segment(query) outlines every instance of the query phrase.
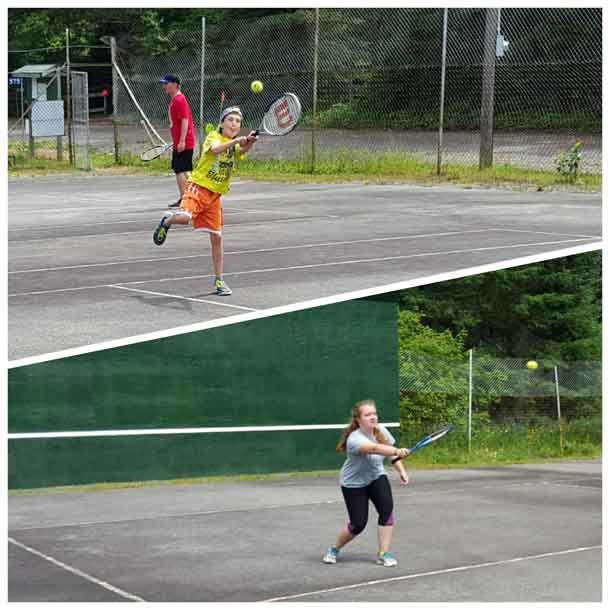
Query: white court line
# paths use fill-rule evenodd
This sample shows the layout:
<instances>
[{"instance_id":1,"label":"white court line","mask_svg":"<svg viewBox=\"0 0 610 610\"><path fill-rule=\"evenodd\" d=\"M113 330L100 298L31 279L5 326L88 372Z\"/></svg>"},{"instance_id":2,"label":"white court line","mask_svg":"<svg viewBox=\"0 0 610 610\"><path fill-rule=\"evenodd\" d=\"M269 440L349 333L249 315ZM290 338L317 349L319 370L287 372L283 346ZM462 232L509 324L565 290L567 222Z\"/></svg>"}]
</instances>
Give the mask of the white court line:
<instances>
[{"instance_id":1,"label":"white court line","mask_svg":"<svg viewBox=\"0 0 610 610\"><path fill-rule=\"evenodd\" d=\"M540 231L518 229L506 228L498 228L494 230L505 232L525 233L532 234L536 234L556 236L584 237L600 240L603 236L597 235L597 236L581 234L552 232Z\"/></svg>"},{"instance_id":2,"label":"white court line","mask_svg":"<svg viewBox=\"0 0 610 610\"><path fill-rule=\"evenodd\" d=\"M539 242L477 248L404 255L366 259L361 259L285 267L278 267L225 273L224 276L232 276L265 273L274 273L280 271L287 271L345 265L379 262L417 258L469 253L496 250L530 247L587 241L584 239L573 239L545 242ZM9 293L8 297L26 296L67 292L103 288L107 288L109 284L100 284L77 287L15 293ZM157 282L178 281L209 278L214 276L208 273L199 275L121 282L114 285L128 286L153 283Z\"/></svg>"},{"instance_id":3,"label":"white court line","mask_svg":"<svg viewBox=\"0 0 610 610\"><path fill-rule=\"evenodd\" d=\"M481 229L477 230L470 230L423 234L407 235L391 237L374 238L329 242L302 244L250 250L224 251L224 256L273 252L286 250L358 244L362 243L383 242L399 240L405 240L468 234L491 232L496 229ZM58 270L75 269L128 264L180 260L205 257L209 258L211 254L200 254L171 257L159 257L147 259L130 259L119 261L43 268L9 271L8 274L17 274L54 271ZM589 237L573 235L572 237Z\"/></svg>"},{"instance_id":4,"label":"white court line","mask_svg":"<svg viewBox=\"0 0 610 610\"><path fill-rule=\"evenodd\" d=\"M130 224L141 223L141 221L137 219L132 219L130 220L111 221L101 222L97 222L81 224L76 225L76 227L82 228L86 227L106 225L125 224ZM30 227L20 227L22 228L8 229L9 233L14 232L20 231L24 231L31 232L37 230ZM56 226L64 227L66 223L62 223ZM46 226L49 227L49 225Z\"/></svg>"},{"instance_id":5,"label":"white court line","mask_svg":"<svg viewBox=\"0 0 610 610\"><path fill-rule=\"evenodd\" d=\"M112 592L126 599L134 601L144 602L145 600L135 595L122 590L108 583L98 579L91 575L58 560L18 541L11 537L8 537L8 541L14 545L53 564L71 573Z\"/></svg>"},{"instance_id":6,"label":"white court line","mask_svg":"<svg viewBox=\"0 0 610 610\"><path fill-rule=\"evenodd\" d=\"M216 328L236 323L270 317L321 306L335 304L357 299L365 298L382 293L393 292L477 275L527 265L540 263L552 259L603 250L603 242L590 242L575 246L519 256L447 271L428 274L383 284L378 283L373 287L348 290L327 296L320 296L289 304L272 306L257 312L238 314L221 318L214 318L181 326L99 341L82 346L65 348L52 352L14 358L6 363L9 369L22 367L105 350Z\"/></svg>"},{"instance_id":7,"label":"white court line","mask_svg":"<svg viewBox=\"0 0 610 610\"><path fill-rule=\"evenodd\" d=\"M36 210L18 211L12 211L12 213L21 215L28 214L55 213L63 213L75 211L86 212L88 213L93 211L114 212L121 214L130 214L134 215L139 214L159 214L167 209L162 207L145 209L141 210L126 208L124 204L115 206L93 207L65 208L48 208ZM286 214L295 211L291 209L280 209L272 210L257 208L258 209L223 207L226 216L241 214L262 214L266 213L275 214ZM79 227L93 226L99 224L117 224L124 221L116 221L105 223L90 223L78 224ZM20 228L9 229L9 231L19 231L30 230L29 228L19 227ZM115 203L119 203L118 199Z\"/></svg>"},{"instance_id":8,"label":"white court line","mask_svg":"<svg viewBox=\"0 0 610 610\"><path fill-rule=\"evenodd\" d=\"M285 504L276 504L235 508L222 508L205 511L201 511L181 513L165 513L154 515L116 519L45 524L32 526L18 527L8 527L11 532L22 532L34 530L63 528L70 527L82 527L96 525L106 525L171 518L175 519L184 517L203 516L237 512L251 512L289 508L296 508L321 505L344 504L342 497L337 499ZM414 491L407 489L409 508L425 505L416 500L433 497L466 493L472 495L473 491L480 491L504 489L519 487L539 487L540 481L532 481L501 484L496 483L484 485L473 484L466 487L427 491ZM130 488L108 489L104 492L120 492L129 491ZM497 500L487 500L488 504L498 504ZM476 502L483 502L479 497ZM544 480L545 484L550 483ZM345 427L344 423L341 427Z\"/></svg>"},{"instance_id":9,"label":"white court line","mask_svg":"<svg viewBox=\"0 0 610 610\"><path fill-rule=\"evenodd\" d=\"M344 503L344 499L337 499L335 500L324 500L293 504L285 504L263 505L258 507L225 509L221 509L188 513L180 513L174 514L170 513L121 519L115 519L95 521L67 523L34 526L21 528L12 528L12 531L21 532L40 530L65 528L76 527L87 527L91 526L121 524L126 523L167 519L175 519L202 516L218 515L218 514L242 512L253 512L289 508L296 508L313 506L318 505L328 505L340 503Z\"/></svg>"},{"instance_id":10,"label":"white court line","mask_svg":"<svg viewBox=\"0 0 610 610\"><path fill-rule=\"evenodd\" d=\"M426 253L422 253L365 259L359 259L343 261L338 261L286 267L280 267L230 272L223 274L226 276L232 276L297 270L335 266L389 261L437 256L443 256L455 254L473 253L483 251L548 245L587 241L584 239L575 239L571 240L567 240L509 245L505 246L497 246ZM168 278L168 281L177 281L195 279L200 279L214 277L210 274ZM135 285L166 281L162 279L155 279L151 280L142 280L126 282L121 282L120 285Z\"/></svg>"},{"instance_id":11,"label":"white court line","mask_svg":"<svg viewBox=\"0 0 610 610\"><path fill-rule=\"evenodd\" d=\"M13 243L29 243L47 241L54 241L70 239L95 238L103 238L107 239L114 236L135 235L144 235L152 233L148 230L87 234L79 234L67 235L56 237L48 237L27 239L22 239L17 242L13 239ZM242 227L262 226L273 223L284 223L301 222L305 221L335 219L340 218L338 215L329 215L311 216L306 216L284 219L266 220L258 222L239 223L230 227L234 233L236 229ZM187 232L185 226L184 232Z\"/></svg>"},{"instance_id":12,"label":"white court line","mask_svg":"<svg viewBox=\"0 0 610 610\"><path fill-rule=\"evenodd\" d=\"M383 584L394 582L404 581L429 576L441 575L509 564L532 560L547 558L601 549L603 545L596 545L588 547L580 547L558 551L533 555L512 558L510 559L487 562L476 564L471 564L450 568L375 580L366 581L359 583L297 594L259 600L259 603L265 603L296 599L312 596Z\"/></svg>"},{"instance_id":13,"label":"white court line","mask_svg":"<svg viewBox=\"0 0 610 610\"><path fill-rule=\"evenodd\" d=\"M257 309L235 305L223 302L189 297L179 295L163 293L126 287L118 285L112 284L107 287L145 294L156 296L169 297L173 299L179 299L193 302L210 304L247 311L258 311Z\"/></svg>"}]
</instances>

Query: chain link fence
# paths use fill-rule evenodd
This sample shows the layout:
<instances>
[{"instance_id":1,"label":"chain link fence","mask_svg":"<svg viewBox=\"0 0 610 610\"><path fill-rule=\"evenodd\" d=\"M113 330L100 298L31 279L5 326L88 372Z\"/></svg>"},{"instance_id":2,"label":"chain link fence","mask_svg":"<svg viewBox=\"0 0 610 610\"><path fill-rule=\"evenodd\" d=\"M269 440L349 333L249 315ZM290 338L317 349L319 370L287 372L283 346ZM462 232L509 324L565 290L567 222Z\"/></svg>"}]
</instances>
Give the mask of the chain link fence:
<instances>
[{"instance_id":1,"label":"chain link fence","mask_svg":"<svg viewBox=\"0 0 610 610\"><path fill-rule=\"evenodd\" d=\"M313 169L326 158L367 158L392 155L421 162L441 170L450 166L508 165L529 169L557 170L558 157L578 141L582 142L580 171L601 174L602 9L598 8L339 8L298 10L257 19L236 19L218 26L192 20L163 32L152 41L117 36L113 50L110 36L102 48L73 49L74 62L92 62L87 70L91 96L110 88L114 121L91 121L91 147L109 153L118 147L136 154L150 143L135 102L165 140L169 139L166 97L158 81L168 71L180 76L202 139L206 124L216 125L222 105L239 104L245 112L245 127L255 128L269 101L288 90L300 96L304 112L300 128L286 137L262 139L253 150L252 159L302 160ZM33 51L23 58L62 64L63 48ZM256 79L265 82L262 94L251 94L250 82ZM8 110L19 108L19 92L13 87ZM108 70L112 50L117 70Z\"/></svg>"},{"instance_id":2,"label":"chain link fence","mask_svg":"<svg viewBox=\"0 0 610 610\"><path fill-rule=\"evenodd\" d=\"M234 20L229 25L201 27L168 34L167 44L157 56L141 55L136 47L126 45L119 54L128 82L150 118L166 126L166 104L157 80L165 71L173 71L184 77L184 88L200 125L217 122L221 103L242 105L248 127L254 127L269 101L286 90L300 96L305 114L300 129L286 138L261 141L252 156L256 158L303 159L312 161L326 157L395 153L433 164L484 165L483 157L496 164L535 169L556 170L557 158L578 140L583 143L581 171L601 173L601 9L485 9L381 8L373 9L312 9L255 20ZM117 107L122 121L134 116L125 88L119 84ZM262 95L251 95L249 85L254 78L264 81L265 89ZM201 95L201 66L203 70L203 99Z\"/></svg>"},{"instance_id":3,"label":"chain link fence","mask_svg":"<svg viewBox=\"0 0 610 610\"><path fill-rule=\"evenodd\" d=\"M601 443L601 421L602 371L601 362L562 362L541 360L533 361L523 358L495 358L473 350L462 359L453 360L422 353L402 353L400 362L401 427L408 443L415 440L420 436L448 423L456 424L457 430L452 436L452 441L456 446L480 449L490 445L513 443L549 442L554 450L564 450L571 435L579 434L579 442Z\"/></svg>"},{"instance_id":4,"label":"chain link fence","mask_svg":"<svg viewBox=\"0 0 610 610\"><path fill-rule=\"evenodd\" d=\"M67 156L67 151L64 147L64 138L66 134L63 107L63 100L66 84L66 78L62 63L47 62L39 65L20 65L23 71L17 71L9 76L8 97L8 156L9 166L19 165L24 159L49 159L64 160ZM55 54L50 54L48 59L56 58Z\"/></svg>"},{"instance_id":5,"label":"chain link fence","mask_svg":"<svg viewBox=\"0 0 610 610\"><path fill-rule=\"evenodd\" d=\"M41 162L41 168L48 159L75 165L83 169L91 169L90 155L83 157L84 149L72 151L71 147L73 138L82 143L92 124L98 137L92 143L97 149L112 149L113 140L110 116L112 112L110 97L112 74L108 45L72 45L68 47L61 46L32 49L9 49L8 110L8 158L10 167ZM88 82L75 111L70 89L81 91L84 77ZM69 83L68 74L75 75L76 83ZM78 125L72 124L71 117L78 114ZM64 126L56 133L61 118ZM71 133L74 129L78 130L78 134ZM59 110L61 104L63 112Z\"/></svg>"},{"instance_id":6,"label":"chain link fence","mask_svg":"<svg viewBox=\"0 0 610 610\"><path fill-rule=\"evenodd\" d=\"M74 162L74 166L80 169L87 170L91 169L89 126L89 115L88 76L86 72L73 71L71 74L71 91L72 113L71 117L72 125L72 147Z\"/></svg>"}]
</instances>

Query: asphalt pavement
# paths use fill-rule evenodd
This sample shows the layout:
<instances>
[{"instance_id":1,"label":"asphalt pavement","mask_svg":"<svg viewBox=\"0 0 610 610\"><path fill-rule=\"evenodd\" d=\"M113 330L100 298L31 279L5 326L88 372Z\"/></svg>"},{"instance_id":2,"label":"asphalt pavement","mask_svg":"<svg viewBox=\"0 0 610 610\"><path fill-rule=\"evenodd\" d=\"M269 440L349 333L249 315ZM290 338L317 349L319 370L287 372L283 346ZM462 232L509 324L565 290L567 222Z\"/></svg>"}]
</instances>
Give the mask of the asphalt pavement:
<instances>
[{"instance_id":1,"label":"asphalt pavement","mask_svg":"<svg viewBox=\"0 0 610 610\"><path fill-rule=\"evenodd\" d=\"M336 475L176 485L154 485L128 489L56 491L48 490L8 495L8 600L34 602L144 601L159 602L253 602L257 601L316 602L600 602L602 586L602 466L599 460L483 468L446 470L412 470L410 485L401 488L391 472L397 520L392 547L400 562L396 568L376 566L376 520L373 508L366 531L342 551L337 565L322 564L321 557L347 519Z\"/></svg>"}]
</instances>

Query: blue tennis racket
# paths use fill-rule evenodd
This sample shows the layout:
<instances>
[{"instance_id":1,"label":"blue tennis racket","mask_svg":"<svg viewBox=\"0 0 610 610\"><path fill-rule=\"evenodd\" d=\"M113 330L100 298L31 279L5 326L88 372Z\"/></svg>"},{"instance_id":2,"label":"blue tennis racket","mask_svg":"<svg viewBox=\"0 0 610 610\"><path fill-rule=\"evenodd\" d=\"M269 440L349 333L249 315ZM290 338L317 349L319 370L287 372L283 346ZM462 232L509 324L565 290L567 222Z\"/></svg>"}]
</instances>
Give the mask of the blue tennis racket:
<instances>
[{"instance_id":1,"label":"blue tennis racket","mask_svg":"<svg viewBox=\"0 0 610 610\"><path fill-rule=\"evenodd\" d=\"M449 425L431 434L426 436L419 441L414 447L409 449L409 455L420 449L438 440L443 437L456 427L453 425ZM403 458L397 457L390 462L393 464Z\"/></svg>"}]
</instances>

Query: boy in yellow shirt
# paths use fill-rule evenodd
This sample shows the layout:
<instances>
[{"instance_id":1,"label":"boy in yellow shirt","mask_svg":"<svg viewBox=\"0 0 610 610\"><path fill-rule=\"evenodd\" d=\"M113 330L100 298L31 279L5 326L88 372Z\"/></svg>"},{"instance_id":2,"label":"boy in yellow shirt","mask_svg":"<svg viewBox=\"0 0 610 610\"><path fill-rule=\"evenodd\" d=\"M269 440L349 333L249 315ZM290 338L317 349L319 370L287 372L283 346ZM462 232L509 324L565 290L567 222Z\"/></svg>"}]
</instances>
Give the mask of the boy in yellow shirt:
<instances>
[{"instance_id":1,"label":"boy in yellow shirt","mask_svg":"<svg viewBox=\"0 0 610 610\"><path fill-rule=\"evenodd\" d=\"M257 140L256 132L252 131L248 136L238 137L243 117L240 109L235 106L226 109L222 112L219 131L212 131L207 137L203 146L202 156L185 189L179 210L165 212L153 234L153 240L156 245L161 245L165 242L169 228L174 224L186 225L192 223L194 230L209 232L210 236L215 280L215 290L218 295L227 296L233 293L223 278L223 245L222 230L224 222L221 201L221 195L229 191L231 174L236 160L242 160Z\"/></svg>"}]
</instances>

